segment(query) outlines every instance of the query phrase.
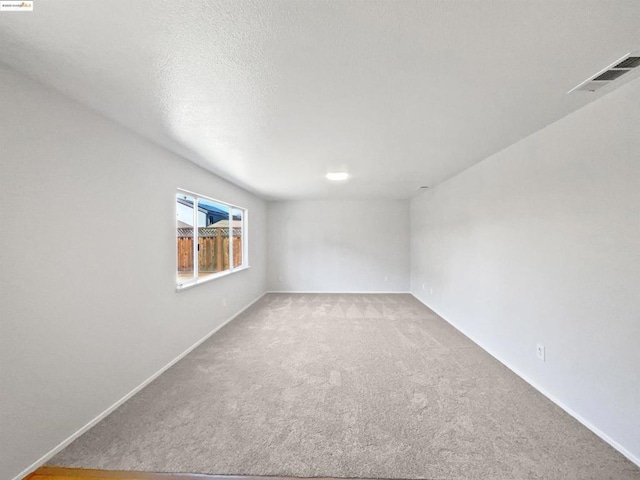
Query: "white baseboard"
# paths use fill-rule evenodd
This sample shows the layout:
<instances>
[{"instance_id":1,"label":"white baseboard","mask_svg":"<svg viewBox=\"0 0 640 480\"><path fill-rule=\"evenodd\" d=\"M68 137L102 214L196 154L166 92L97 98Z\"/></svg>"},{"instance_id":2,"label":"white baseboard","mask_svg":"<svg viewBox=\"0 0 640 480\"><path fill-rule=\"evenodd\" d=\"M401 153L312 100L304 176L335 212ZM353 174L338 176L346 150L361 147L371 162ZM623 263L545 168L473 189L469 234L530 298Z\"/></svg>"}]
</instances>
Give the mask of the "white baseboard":
<instances>
[{"instance_id":1,"label":"white baseboard","mask_svg":"<svg viewBox=\"0 0 640 480\"><path fill-rule=\"evenodd\" d=\"M502 359L492 351L476 341L473 337L453 323L435 309L419 298L415 294L411 293L417 300L435 313L454 328L464 335L481 348L543 395L608 444L636 465L640 467L640 459L629 451L623 446L595 426L588 420L573 410L568 406L534 381L507 362Z\"/></svg>"},{"instance_id":2,"label":"white baseboard","mask_svg":"<svg viewBox=\"0 0 640 480\"><path fill-rule=\"evenodd\" d=\"M128 400L163 373L183 358L218 331L233 320L263 297L268 292L265 292L221 324L208 333L203 337L131 391L63 441L12 479L13 480L21 480L30 473L38 468L84 433L94 426Z\"/></svg>"},{"instance_id":3,"label":"white baseboard","mask_svg":"<svg viewBox=\"0 0 640 480\"><path fill-rule=\"evenodd\" d=\"M265 293L282 294L412 294L408 291L300 291L272 290Z\"/></svg>"}]
</instances>

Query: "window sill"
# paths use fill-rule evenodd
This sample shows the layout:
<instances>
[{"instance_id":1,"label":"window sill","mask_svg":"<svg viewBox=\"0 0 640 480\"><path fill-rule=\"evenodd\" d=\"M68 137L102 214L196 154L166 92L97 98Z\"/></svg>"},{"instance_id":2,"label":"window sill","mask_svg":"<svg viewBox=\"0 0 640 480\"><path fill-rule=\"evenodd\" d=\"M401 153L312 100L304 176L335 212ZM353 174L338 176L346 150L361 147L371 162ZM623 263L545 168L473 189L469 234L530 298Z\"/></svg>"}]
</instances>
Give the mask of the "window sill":
<instances>
[{"instance_id":1,"label":"window sill","mask_svg":"<svg viewBox=\"0 0 640 480\"><path fill-rule=\"evenodd\" d=\"M176 291L179 292L191 288L195 286L201 285L220 278L242 271L249 269L251 267L248 265L229 270L200 279L193 281L189 281L179 285L176 285Z\"/></svg>"}]
</instances>

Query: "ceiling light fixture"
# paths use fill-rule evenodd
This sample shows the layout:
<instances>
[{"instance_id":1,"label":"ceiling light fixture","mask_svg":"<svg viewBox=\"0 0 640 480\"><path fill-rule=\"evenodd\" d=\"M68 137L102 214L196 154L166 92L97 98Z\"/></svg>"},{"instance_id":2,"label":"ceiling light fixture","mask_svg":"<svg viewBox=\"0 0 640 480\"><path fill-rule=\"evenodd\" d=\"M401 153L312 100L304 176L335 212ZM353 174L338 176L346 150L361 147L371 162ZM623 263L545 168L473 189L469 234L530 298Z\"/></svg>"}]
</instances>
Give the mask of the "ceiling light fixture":
<instances>
[{"instance_id":1,"label":"ceiling light fixture","mask_svg":"<svg viewBox=\"0 0 640 480\"><path fill-rule=\"evenodd\" d=\"M350 175L346 172L330 172L326 174L326 178L329 180L334 181L342 181L346 180L349 176Z\"/></svg>"}]
</instances>

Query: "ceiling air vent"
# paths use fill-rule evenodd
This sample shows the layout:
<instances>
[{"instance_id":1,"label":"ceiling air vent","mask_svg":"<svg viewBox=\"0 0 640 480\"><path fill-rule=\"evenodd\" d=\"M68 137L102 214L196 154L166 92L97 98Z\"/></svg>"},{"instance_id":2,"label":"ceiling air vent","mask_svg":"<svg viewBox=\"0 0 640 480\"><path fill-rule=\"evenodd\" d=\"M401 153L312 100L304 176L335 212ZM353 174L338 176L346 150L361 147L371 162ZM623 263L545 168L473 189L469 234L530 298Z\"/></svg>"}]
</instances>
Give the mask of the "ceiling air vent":
<instances>
[{"instance_id":1,"label":"ceiling air vent","mask_svg":"<svg viewBox=\"0 0 640 480\"><path fill-rule=\"evenodd\" d=\"M614 69L606 71L595 78L594 77L593 81L611 81L616 79L622 75L628 72L630 70L617 69Z\"/></svg>"},{"instance_id":2,"label":"ceiling air vent","mask_svg":"<svg viewBox=\"0 0 640 480\"><path fill-rule=\"evenodd\" d=\"M567 93L571 93L575 91L588 91L593 92L609 84L621 76L635 68L640 66L640 56L631 56L631 54L627 54L596 74L572 89Z\"/></svg>"},{"instance_id":3,"label":"ceiling air vent","mask_svg":"<svg viewBox=\"0 0 640 480\"><path fill-rule=\"evenodd\" d=\"M639 66L640 66L640 57L638 56L631 56L626 59L613 67L616 69L628 69L635 68Z\"/></svg>"}]
</instances>

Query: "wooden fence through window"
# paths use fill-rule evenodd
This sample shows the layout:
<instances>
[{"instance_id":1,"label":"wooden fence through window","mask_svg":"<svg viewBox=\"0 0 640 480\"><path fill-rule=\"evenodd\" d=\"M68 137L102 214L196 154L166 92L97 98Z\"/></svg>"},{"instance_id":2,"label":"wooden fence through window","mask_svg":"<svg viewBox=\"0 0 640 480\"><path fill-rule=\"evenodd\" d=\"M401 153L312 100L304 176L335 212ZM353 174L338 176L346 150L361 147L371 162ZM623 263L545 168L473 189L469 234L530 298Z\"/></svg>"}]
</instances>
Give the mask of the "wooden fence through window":
<instances>
[{"instance_id":1,"label":"wooden fence through window","mask_svg":"<svg viewBox=\"0 0 640 480\"><path fill-rule=\"evenodd\" d=\"M229 269L229 228L215 227L200 227L198 231L198 272L209 273L220 272ZM193 272L193 228L177 228L177 248L178 272ZM242 228L233 228L233 267L242 265Z\"/></svg>"}]
</instances>

